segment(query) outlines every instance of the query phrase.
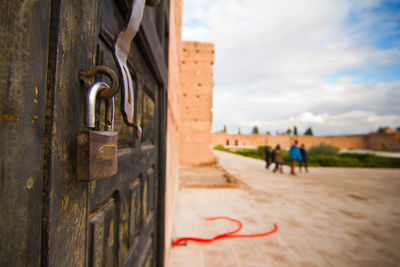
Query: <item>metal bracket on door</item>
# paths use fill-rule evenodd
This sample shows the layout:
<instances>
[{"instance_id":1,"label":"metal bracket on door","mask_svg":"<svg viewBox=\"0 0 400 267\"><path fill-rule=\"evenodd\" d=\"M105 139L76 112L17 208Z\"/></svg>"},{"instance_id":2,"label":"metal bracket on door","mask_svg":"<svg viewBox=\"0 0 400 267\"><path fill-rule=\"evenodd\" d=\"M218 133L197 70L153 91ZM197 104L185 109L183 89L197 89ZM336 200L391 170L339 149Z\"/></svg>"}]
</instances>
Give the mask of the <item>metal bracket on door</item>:
<instances>
[{"instance_id":1,"label":"metal bracket on door","mask_svg":"<svg viewBox=\"0 0 400 267\"><path fill-rule=\"evenodd\" d=\"M142 131L141 127L136 123L134 121L134 101L133 82L127 63L129 53L132 40L138 32L142 21L145 5L158 6L162 0L148 0L146 4L146 0L133 0L132 2L130 15L128 24L126 26L117 36L114 45L114 55L121 77L122 96L121 109L124 120L127 124L136 128L137 137L140 138Z\"/></svg>"},{"instance_id":2,"label":"metal bracket on door","mask_svg":"<svg viewBox=\"0 0 400 267\"><path fill-rule=\"evenodd\" d=\"M145 0L133 0L129 21L127 26L117 36L116 40L114 44L114 54L117 64L119 71L122 77L121 89L122 93L121 109L123 116L124 120L127 124L136 128L136 133L138 138L140 138L142 132L141 128L138 124L134 122L134 100L133 83L127 63L131 43L138 31L143 17L144 8L145 4Z\"/></svg>"},{"instance_id":3,"label":"metal bracket on door","mask_svg":"<svg viewBox=\"0 0 400 267\"><path fill-rule=\"evenodd\" d=\"M145 5L158 6L162 0L149 0L146 4L146 0L132 0L132 3L129 15L129 21L125 28L117 35L114 44L114 57L120 74L122 99L121 100L121 110L125 123L136 128L136 135L139 139L142 134L142 129L134 120L134 100L133 81L127 64L131 43L138 32L142 21ZM118 77L110 68L103 66L96 66L87 72L79 72L79 78L85 83L86 87L91 86L91 79L100 73L105 74L113 81L111 87L104 90L106 88L101 88L99 95L100 98L107 99L118 93L119 86L118 81ZM86 117L91 115L86 113Z\"/></svg>"}]
</instances>

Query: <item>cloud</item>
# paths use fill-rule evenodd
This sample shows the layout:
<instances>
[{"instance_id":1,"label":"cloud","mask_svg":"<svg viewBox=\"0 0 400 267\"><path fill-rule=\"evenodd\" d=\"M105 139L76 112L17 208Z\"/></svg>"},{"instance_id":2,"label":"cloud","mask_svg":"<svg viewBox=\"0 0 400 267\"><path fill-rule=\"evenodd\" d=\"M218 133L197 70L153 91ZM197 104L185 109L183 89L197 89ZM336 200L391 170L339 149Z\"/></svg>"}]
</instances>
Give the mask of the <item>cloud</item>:
<instances>
[{"instance_id":1,"label":"cloud","mask_svg":"<svg viewBox=\"0 0 400 267\"><path fill-rule=\"evenodd\" d=\"M273 89L260 92L256 94L241 95L238 100L235 88L229 92L225 90L214 92L214 122L220 122L214 125L216 130L222 129L224 124L228 125L228 129L233 133L240 127L243 132L250 132L253 125L258 125L262 131L269 131L275 133L277 130L281 132L294 125L300 126L303 130L313 125L315 134L320 135L360 133L374 131L380 126L386 125L394 127L400 126L400 102L400 82L379 83L375 85L364 85L348 83L346 79L332 84L319 80L312 80L304 84L304 88L297 91ZM277 81L266 82L267 85L276 83ZM358 119L353 120L356 114ZM287 86L291 87L290 82Z\"/></svg>"},{"instance_id":2,"label":"cloud","mask_svg":"<svg viewBox=\"0 0 400 267\"><path fill-rule=\"evenodd\" d=\"M390 82L372 82L361 71L360 78L345 73L348 69L379 68L400 62L400 50L396 47L380 49L375 46L372 32L377 29L381 35L386 31L394 31L399 24L394 13L393 18L385 16L385 12L377 12L382 5L382 1L330 0L293 1L285 0L278 1L234 0L226 1L184 0L183 39L211 42L215 43L213 126L214 131L221 129L225 123L229 128L250 128L257 122L261 128L269 126L271 121L280 130L288 129L295 118L300 120L306 117L321 120L318 125L321 134L357 132L375 127L378 119L383 123L391 122L390 126L400 125L396 115L400 113L400 107L393 98L400 95L400 85L398 81ZM330 122L341 114L348 123L342 123L343 128L339 130L330 126ZM349 115L356 111L371 120L363 119L359 121L362 125L354 124ZM344 74L335 81L330 81L325 77L339 72Z\"/></svg>"},{"instance_id":3,"label":"cloud","mask_svg":"<svg viewBox=\"0 0 400 267\"><path fill-rule=\"evenodd\" d=\"M355 110L353 111L347 112L335 115L331 115L326 113L320 114L314 114L308 111L305 112L294 117L289 117L285 119L262 121L246 121L241 123L244 127L241 128L242 133L245 128L247 134L256 125L260 128L262 133L266 132L266 128L270 133L274 134L278 132L285 132L288 128L292 129L295 125L298 129L299 134L303 134L310 126L316 135L339 135L343 134L343 128L348 129L345 134L361 134L375 131L381 126L397 124L400 122L400 115L393 114L386 116L379 115L371 111ZM230 128L230 133L236 133L237 129Z\"/></svg>"}]
</instances>

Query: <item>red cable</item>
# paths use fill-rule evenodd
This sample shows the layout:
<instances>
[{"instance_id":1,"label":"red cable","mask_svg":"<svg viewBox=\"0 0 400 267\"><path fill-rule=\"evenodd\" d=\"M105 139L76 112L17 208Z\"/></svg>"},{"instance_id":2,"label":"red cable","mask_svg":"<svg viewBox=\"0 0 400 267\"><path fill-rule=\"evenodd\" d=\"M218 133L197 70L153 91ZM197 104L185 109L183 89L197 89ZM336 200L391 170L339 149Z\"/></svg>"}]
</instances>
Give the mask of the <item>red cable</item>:
<instances>
[{"instance_id":1,"label":"red cable","mask_svg":"<svg viewBox=\"0 0 400 267\"><path fill-rule=\"evenodd\" d=\"M218 235L212 238L208 239L204 238L192 237L183 237L178 239L174 241L173 246L177 246L178 245L182 242L189 241L199 242L206 243L214 241L228 236L229 235L239 232L242 228L242 224L241 221L227 217L221 216L217 217L206 218L206 220L210 220L225 219L232 221L233 221L239 224L239 226L236 230Z\"/></svg>"},{"instance_id":2,"label":"red cable","mask_svg":"<svg viewBox=\"0 0 400 267\"><path fill-rule=\"evenodd\" d=\"M224 238L246 237L256 237L265 236L269 235L278 231L278 227L276 223L274 223L274 229L270 231L265 233L253 234L241 234L234 235L242 229L242 224L240 220L235 219L223 216L218 216L220 217L216 217L206 218L206 220L211 220L224 219L229 220L235 222L239 224L239 226L236 230L217 235L215 237L207 239L208 238L188 237L183 237L178 239L173 242L173 246L176 246L183 242L191 241L196 242L207 243Z\"/></svg>"}]
</instances>

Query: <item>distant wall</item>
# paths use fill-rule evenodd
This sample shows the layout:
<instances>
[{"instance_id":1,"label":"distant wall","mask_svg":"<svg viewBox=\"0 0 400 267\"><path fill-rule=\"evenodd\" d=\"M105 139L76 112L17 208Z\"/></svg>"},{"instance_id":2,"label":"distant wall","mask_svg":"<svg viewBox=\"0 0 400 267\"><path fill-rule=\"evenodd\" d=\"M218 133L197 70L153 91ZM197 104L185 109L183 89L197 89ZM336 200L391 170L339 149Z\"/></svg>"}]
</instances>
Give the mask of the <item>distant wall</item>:
<instances>
[{"instance_id":1,"label":"distant wall","mask_svg":"<svg viewBox=\"0 0 400 267\"><path fill-rule=\"evenodd\" d=\"M298 140L299 144L304 144L306 148L308 148L313 145L321 143L331 144L342 149L384 149L400 151L400 136L399 131L395 133L374 133L363 135L330 136L284 136L278 135L274 136L266 135L259 135L255 134L251 135L238 134L218 133L212 133L212 146L219 145L239 146L244 147L248 146L252 147L265 146L267 145L273 147L279 144L284 148L288 149L294 140ZM230 144L226 144L228 140Z\"/></svg>"},{"instance_id":2,"label":"distant wall","mask_svg":"<svg viewBox=\"0 0 400 267\"><path fill-rule=\"evenodd\" d=\"M368 149L374 149L393 150L400 151L400 133L398 130L397 132L391 133L372 133L368 135L367 144Z\"/></svg>"},{"instance_id":3,"label":"distant wall","mask_svg":"<svg viewBox=\"0 0 400 267\"><path fill-rule=\"evenodd\" d=\"M255 135L257 134L251 135L236 134L220 133L212 133L212 146L219 145L223 145L236 146L234 145L243 146L259 146L259 143L263 145L268 144L268 136L266 135Z\"/></svg>"},{"instance_id":4,"label":"distant wall","mask_svg":"<svg viewBox=\"0 0 400 267\"><path fill-rule=\"evenodd\" d=\"M196 165L208 164L214 162L214 157L210 147L211 145L212 109L212 90L214 85L213 78L214 45L210 43L194 42L182 42L182 48L180 70L180 86L181 90L180 99L180 145L179 147L181 164Z\"/></svg>"}]
</instances>

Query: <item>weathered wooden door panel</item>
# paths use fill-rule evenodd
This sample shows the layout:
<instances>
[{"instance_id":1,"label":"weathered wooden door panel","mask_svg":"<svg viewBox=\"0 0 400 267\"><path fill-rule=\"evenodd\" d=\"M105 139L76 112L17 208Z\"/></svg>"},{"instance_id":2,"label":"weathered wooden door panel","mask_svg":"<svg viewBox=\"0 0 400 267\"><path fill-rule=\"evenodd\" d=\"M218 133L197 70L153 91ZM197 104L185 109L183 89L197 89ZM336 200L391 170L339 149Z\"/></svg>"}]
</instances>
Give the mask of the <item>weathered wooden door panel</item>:
<instances>
[{"instance_id":1,"label":"weathered wooden door panel","mask_svg":"<svg viewBox=\"0 0 400 267\"><path fill-rule=\"evenodd\" d=\"M50 12L50 1L38 1L34 2L18 1L0 1L0 266L40 266L40 250L41 228L43 165L43 140L44 130L46 74L47 65Z\"/></svg>"},{"instance_id":2,"label":"weathered wooden door panel","mask_svg":"<svg viewBox=\"0 0 400 267\"><path fill-rule=\"evenodd\" d=\"M69 144L53 147L53 159L50 165L54 171L67 170L60 175L54 173L50 178L50 197L49 230L49 265L66 262L65 266L79 263L90 266L151 266L162 264L163 190L164 179L165 143L166 58L163 54L166 50L158 36L155 18L160 9L164 9L169 5L163 4L158 7L146 7L143 27L147 24L147 30L142 28L139 35L133 42L129 56L128 63L135 85L135 121L143 128L143 135L141 139L135 138L134 129L125 124L120 112L116 112L114 130L119 132L118 173L112 177L86 183L76 181L74 171L74 131L83 128L83 91L75 77L64 82L65 76L94 65L105 65L118 72L113 55L113 40L122 29L129 10L123 2L104 0L84 3L92 7L85 10L86 16L93 20L83 19L84 24L79 23L80 17L73 12L68 13L68 8L60 7L60 17L59 49L65 49L65 41L72 39L85 41L70 47L69 61L57 53L60 66L55 72L60 78L54 82L60 91L61 98L54 91L54 102L53 129L62 125L62 136L59 140L56 133L52 137L52 143L68 140ZM79 244L75 254L68 250L61 254L57 245L65 243ZM97 124L100 129L103 124L104 104L98 101L97 106ZM85 57L77 58L77 49L89 52ZM62 21L72 19L78 25L63 25ZM121 93L116 98L116 104L120 107ZM65 183L60 177L72 178ZM78 259L67 259L73 255L78 255ZM70 121L69 117L75 117L75 122ZM150 41L148 36L158 37ZM66 193L64 187L73 191ZM76 27L86 27L86 31ZM61 152L65 147L70 150ZM107 83L106 77L100 77ZM63 36L64 30L68 37Z\"/></svg>"},{"instance_id":3,"label":"weathered wooden door panel","mask_svg":"<svg viewBox=\"0 0 400 267\"><path fill-rule=\"evenodd\" d=\"M135 121L143 128L143 137L137 140L133 128L126 126L119 111L115 114L115 130L119 132L118 173L112 177L93 182L81 182L76 179L76 130L83 130L85 92L82 88L77 75L79 70L87 70L96 65L105 65L117 71L112 51L113 39L123 27L129 11L128 1L106 0L74 0L26 2L12 0L2 4L1 22L2 28L1 48L0 101L1 105L0 130L0 215L1 220L0 265L5 266L149 266L163 265L163 242L165 155L165 138L168 32L168 0L163 0L158 7L146 7L142 26L129 54L128 65L135 84ZM99 101L96 108L97 124L100 128L103 122L104 104ZM119 106L122 96L118 94L115 100ZM109 82L106 77L97 78Z\"/></svg>"},{"instance_id":4,"label":"weathered wooden door panel","mask_svg":"<svg viewBox=\"0 0 400 267\"><path fill-rule=\"evenodd\" d=\"M84 100L85 94L77 77L77 71L89 69L94 63L95 45L92 37L95 30L95 15L92 11L97 5L97 1L84 0L76 1L51 1L51 15L49 49L49 59L47 79L45 140L45 151L43 203L42 264L46 266L87 266L87 248L86 244L88 228L87 205L88 184L76 180L76 131L83 129Z\"/></svg>"},{"instance_id":5,"label":"weathered wooden door panel","mask_svg":"<svg viewBox=\"0 0 400 267\"><path fill-rule=\"evenodd\" d=\"M135 139L133 128L126 126L120 113L116 113L115 128L119 133L119 173L113 177L90 183L89 200L89 207L90 217L105 214L104 203L114 203L116 215L110 213L108 220L116 217L116 226L113 230L116 237L113 241L102 247L103 252L98 255L103 255L114 248L114 242L118 242L115 264L121 266L142 266L146 263L152 265L156 263L153 255L157 255L157 247L158 213L163 206L156 205L158 193L158 180L163 178L161 174L159 161L160 145L159 135L164 120L157 115L158 107L161 104L158 95L163 88L160 83L165 85L166 81L159 80L153 75L159 71L152 70L153 66L146 61L144 52L140 49L135 41L132 45L128 61L129 67L135 83L135 121L142 127L143 135L141 139ZM99 5L99 22L98 35L96 39L97 52L96 61L98 65L105 65L117 70L114 59L112 46L113 38L122 29L126 13L123 12L124 6L112 1L102 1ZM89 239L89 255L97 255L96 239ZM104 228L99 232L107 233L109 225L103 224ZM117 105L120 105L121 98L119 94L116 99ZM104 107L100 106L98 110L102 111ZM121 16L114 16L120 12ZM94 260L89 257L89 262ZM147 49L151 52L151 46ZM103 121L99 121L100 127Z\"/></svg>"}]
</instances>

